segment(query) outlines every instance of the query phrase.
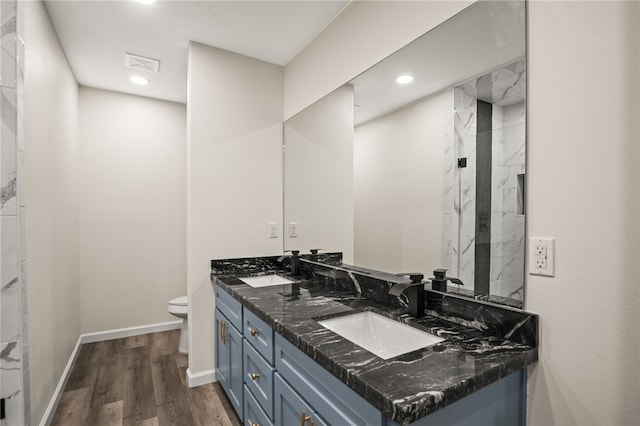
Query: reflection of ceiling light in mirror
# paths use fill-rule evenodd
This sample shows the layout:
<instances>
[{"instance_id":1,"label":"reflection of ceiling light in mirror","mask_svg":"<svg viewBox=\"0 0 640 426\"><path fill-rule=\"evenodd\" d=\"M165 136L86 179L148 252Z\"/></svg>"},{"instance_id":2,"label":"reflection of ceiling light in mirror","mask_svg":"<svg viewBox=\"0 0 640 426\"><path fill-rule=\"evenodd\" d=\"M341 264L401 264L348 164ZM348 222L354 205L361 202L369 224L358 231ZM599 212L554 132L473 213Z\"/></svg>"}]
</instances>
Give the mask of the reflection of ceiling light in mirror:
<instances>
[{"instance_id":1,"label":"reflection of ceiling light in mirror","mask_svg":"<svg viewBox=\"0 0 640 426\"><path fill-rule=\"evenodd\" d=\"M130 79L131 82L138 85L147 85L149 82L149 80L143 77L137 76L131 76Z\"/></svg>"},{"instance_id":2,"label":"reflection of ceiling light in mirror","mask_svg":"<svg viewBox=\"0 0 640 426\"><path fill-rule=\"evenodd\" d=\"M396 80L397 83L400 84L407 84L412 82L414 78L410 75L400 75Z\"/></svg>"}]
</instances>

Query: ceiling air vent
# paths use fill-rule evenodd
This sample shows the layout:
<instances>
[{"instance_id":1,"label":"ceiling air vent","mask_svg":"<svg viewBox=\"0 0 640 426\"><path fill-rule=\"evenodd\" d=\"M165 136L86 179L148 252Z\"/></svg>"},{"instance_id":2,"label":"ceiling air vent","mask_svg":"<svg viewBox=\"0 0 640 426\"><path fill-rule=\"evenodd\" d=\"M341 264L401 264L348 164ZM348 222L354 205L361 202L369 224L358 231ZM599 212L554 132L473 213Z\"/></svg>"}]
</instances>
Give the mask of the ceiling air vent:
<instances>
[{"instance_id":1,"label":"ceiling air vent","mask_svg":"<svg viewBox=\"0 0 640 426\"><path fill-rule=\"evenodd\" d=\"M153 73L158 73L160 61L155 59L140 56L127 53L125 53L125 66L135 70Z\"/></svg>"}]
</instances>

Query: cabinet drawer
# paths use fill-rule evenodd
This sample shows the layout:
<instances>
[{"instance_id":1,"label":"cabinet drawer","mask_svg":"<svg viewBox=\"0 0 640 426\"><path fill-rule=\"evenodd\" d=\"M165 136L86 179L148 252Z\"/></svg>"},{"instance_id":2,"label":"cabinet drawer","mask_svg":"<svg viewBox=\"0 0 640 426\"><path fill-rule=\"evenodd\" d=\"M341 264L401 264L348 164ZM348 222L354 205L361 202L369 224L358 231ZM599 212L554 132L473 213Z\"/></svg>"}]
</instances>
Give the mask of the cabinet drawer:
<instances>
[{"instance_id":1,"label":"cabinet drawer","mask_svg":"<svg viewBox=\"0 0 640 426\"><path fill-rule=\"evenodd\" d=\"M243 367L244 365L244 382L253 395L270 419L273 419L273 382L274 368L264 360L264 359L245 339L244 344Z\"/></svg>"},{"instance_id":2,"label":"cabinet drawer","mask_svg":"<svg viewBox=\"0 0 640 426\"><path fill-rule=\"evenodd\" d=\"M382 413L347 386L332 375L313 360L277 333L275 339L275 366L279 373L296 391L303 398L313 404L314 411L318 414L328 423L332 425L349 425L362 426L381 425L383 421Z\"/></svg>"},{"instance_id":3,"label":"cabinet drawer","mask_svg":"<svg viewBox=\"0 0 640 426\"><path fill-rule=\"evenodd\" d=\"M216 307L238 331L242 332L243 328L242 321L242 306L240 302L236 300L226 292L216 285L215 290L215 294L216 298L215 303Z\"/></svg>"},{"instance_id":4,"label":"cabinet drawer","mask_svg":"<svg viewBox=\"0 0 640 426\"><path fill-rule=\"evenodd\" d=\"M274 351L273 332L272 328L266 323L246 308L244 310L244 327L243 332L246 339L269 363L273 365L273 355Z\"/></svg>"},{"instance_id":5,"label":"cabinet drawer","mask_svg":"<svg viewBox=\"0 0 640 426\"><path fill-rule=\"evenodd\" d=\"M249 389L244 385L244 426L273 426L273 424L254 397Z\"/></svg>"},{"instance_id":6,"label":"cabinet drawer","mask_svg":"<svg viewBox=\"0 0 640 426\"><path fill-rule=\"evenodd\" d=\"M314 412L312 407L294 390L276 372L274 381L275 391L274 389L275 401L275 424L284 426L301 425L308 426L312 424L316 426L329 426L318 414ZM348 423L339 423L334 426L348 425Z\"/></svg>"}]
</instances>

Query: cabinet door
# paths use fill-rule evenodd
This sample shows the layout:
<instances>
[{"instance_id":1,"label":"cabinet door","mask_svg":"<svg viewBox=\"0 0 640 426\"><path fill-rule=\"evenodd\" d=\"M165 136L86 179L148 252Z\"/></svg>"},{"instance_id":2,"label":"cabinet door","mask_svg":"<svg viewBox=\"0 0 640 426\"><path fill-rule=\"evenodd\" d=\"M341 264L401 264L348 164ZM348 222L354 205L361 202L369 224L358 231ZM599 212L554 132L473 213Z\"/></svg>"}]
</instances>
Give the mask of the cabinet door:
<instances>
[{"instance_id":1,"label":"cabinet door","mask_svg":"<svg viewBox=\"0 0 640 426\"><path fill-rule=\"evenodd\" d=\"M305 426L328 426L299 395L276 373L274 384L275 408L275 425L292 426L296 425Z\"/></svg>"},{"instance_id":2,"label":"cabinet door","mask_svg":"<svg viewBox=\"0 0 640 426\"><path fill-rule=\"evenodd\" d=\"M243 353L242 336L226 318L220 311L216 311L216 340L217 344L216 353L216 375L238 415L242 420L243 416Z\"/></svg>"},{"instance_id":3,"label":"cabinet door","mask_svg":"<svg viewBox=\"0 0 640 426\"><path fill-rule=\"evenodd\" d=\"M225 328L228 323L225 318L218 309L215 313L216 333L216 344L215 367L216 377L225 391L229 393L229 371L230 361L229 357L230 355L228 346L226 345Z\"/></svg>"}]
</instances>

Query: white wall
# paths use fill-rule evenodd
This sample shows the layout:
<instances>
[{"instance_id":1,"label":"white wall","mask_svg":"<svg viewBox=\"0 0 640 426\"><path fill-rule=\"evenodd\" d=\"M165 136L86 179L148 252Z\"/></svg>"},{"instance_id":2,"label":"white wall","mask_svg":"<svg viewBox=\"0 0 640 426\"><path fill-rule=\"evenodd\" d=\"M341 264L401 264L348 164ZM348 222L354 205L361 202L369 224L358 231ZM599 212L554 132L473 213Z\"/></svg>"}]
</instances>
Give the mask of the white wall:
<instances>
[{"instance_id":1,"label":"white wall","mask_svg":"<svg viewBox=\"0 0 640 426\"><path fill-rule=\"evenodd\" d=\"M636 425L640 416L640 350L639 249L639 139L640 11L638 2L533 2L529 2L528 193L528 236L551 236L556 238L556 274L554 278L527 276L525 309L540 313L540 360L530 374L528 408L528 425Z\"/></svg>"},{"instance_id":2,"label":"white wall","mask_svg":"<svg viewBox=\"0 0 640 426\"><path fill-rule=\"evenodd\" d=\"M282 238L268 239L268 222L282 222L282 146L283 71L281 67L219 49L191 42L189 53L187 111L188 118L187 215L189 322L189 369L192 374L207 372L214 369L214 295L210 279L210 260L214 258L249 257L282 253Z\"/></svg>"},{"instance_id":3,"label":"white wall","mask_svg":"<svg viewBox=\"0 0 640 426\"><path fill-rule=\"evenodd\" d=\"M353 86L344 85L287 121L284 126L285 159L284 178L284 232L285 250L299 250L303 253L309 253L310 249L317 248L330 251L339 251L343 253L343 261L348 264L353 263L354 231L353 209L354 137L354 109ZM289 222L297 222L297 237L290 237L288 227Z\"/></svg>"},{"instance_id":4,"label":"white wall","mask_svg":"<svg viewBox=\"0 0 640 426\"><path fill-rule=\"evenodd\" d=\"M28 327L31 403L33 424L38 424L46 408L80 333L80 291L77 271L78 245L77 183L78 179L78 143L77 132L78 88L42 2L25 2L23 6L25 27L25 77L24 112L26 238L28 288L27 297L29 316Z\"/></svg>"},{"instance_id":5,"label":"white wall","mask_svg":"<svg viewBox=\"0 0 640 426\"><path fill-rule=\"evenodd\" d=\"M81 87L79 93L80 166L78 179L79 201L79 249L78 266L81 285L81 329L84 333L178 320L166 312L169 299L186 295L186 107L181 104L85 87Z\"/></svg>"},{"instance_id":6,"label":"white wall","mask_svg":"<svg viewBox=\"0 0 640 426\"><path fill-rule=\"evenodd\" d=\"M639 314L640 298L638 293L639 225L638 201L640 180L638 175L640 104L638 33L640 15L638 2L529 2L528 175L528 236L556 236L556 278L527 276L526 309L541 314L540 360L529 377L528 425L637 425L640 394ZM285 116L290 116L375 63L374 56L382 57L405 44L392 34L389 46L375 36L388 30L402 35L416 16L404 15L410 6L382 1L378 8L389 7L391 20L384 26L375 26L359 8L376 7L370 3L358 2L351 5L341 19L337 19L285 69ZM409 28L427 30L431 21L419 15L418 22ZM375 28L368 43L362 34L367 28ZM432 2L421 2L421 7L429 8Z\"/></svg>"},{"instance_id":7,"label":"white wall","mask_svg":"<svg viewBox=\"0 0 640 426\"><path fill-rule=\"evenodd\" d=\"M394 273L419 271L429 277L434 269L441 267L443 220L443 170L445 126L452 112L447 106L451 105L450 91L431 96L409 106L356 127L354 146L354 197L355 261L357 265Z\"/></svg>"},{"instance_id":8,"label":"white wall","mask_svg":"<svg viewBox=\"0 0 640 426\"><path fill-rule=\"evenodd\" d=\"M365 70L473 3L475 0L461 0L459 1L354 1L337 17L302 51L285 67L284 97L284 115L286 120L340 86L346 83Z\"/></svg>"}]
</instances>

